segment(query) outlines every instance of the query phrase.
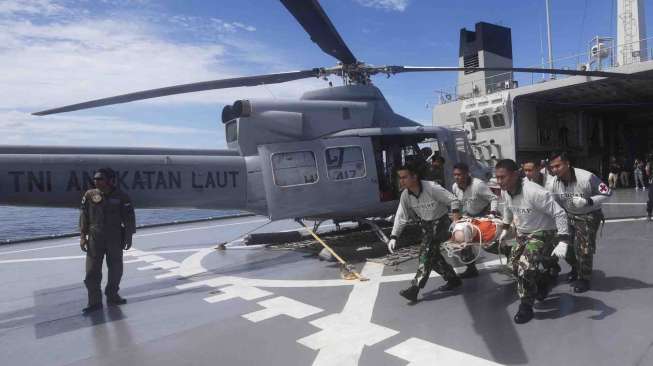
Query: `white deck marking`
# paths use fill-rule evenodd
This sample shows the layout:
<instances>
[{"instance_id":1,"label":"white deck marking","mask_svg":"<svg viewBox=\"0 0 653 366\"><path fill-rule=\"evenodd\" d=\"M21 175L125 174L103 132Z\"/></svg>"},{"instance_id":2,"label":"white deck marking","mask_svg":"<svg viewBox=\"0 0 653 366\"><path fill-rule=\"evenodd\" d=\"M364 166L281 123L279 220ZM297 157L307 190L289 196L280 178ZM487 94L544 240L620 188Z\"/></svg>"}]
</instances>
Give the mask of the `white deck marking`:
<instances>
[{"instance_id":1,"label":"white deck marking","mask_svg":"<svg viewBox=\"0 0 653 366\"><path fill-rule=\"evenodd\" d=\"M24 316L20 316L2 320L0 320L0 324L9 323L11 322L24 320L33 318L36 316L34 315L26 315Z\"/></svg>"},{"instance_id":2,"label":"white deck marking","mask_svg":"<svg viewBox=\"0 0 653 366\"><path fill-rule=\"evenodd\" d=\"M138 267L137 270L142 271L152 270L159 269L159 267L155 265L147 265L149 266Z\"/></svg>"},{"instance_id":3,"label":"white deck marking","mask_svg":"<svg viewBox=\"0 0 653 366\"><path fill-rule=\"evenodd\" d=\"M154 262L149 266L147 267L154 267L152 268L146 268L148 269L162 269L167 270L177 268L181 265L178 262L170 260L164 260L162 261ZM144 269L141 269L146 267L142 267L142 268L138 268L138 270L142 270Z\"/></svg>"},{"instance_id":4,"label":"white deck marking","mask_svg":"<svg viewBox=\"0 0 653 366\"><path fill-rule=\"evenodd\" d=\"M332 314L315 320L309 323L323 330L311 335L300 339L296 342L312 349L319 351L313 363L314 366L323 365L357 365L364 347L373 345L386 339L398 333L397 331L372 323L371 319L378 292L384 266L382 264L367 262L361 273L370 281L355 283L342 312L338 314Z\"/></svg>"},{"instance_id":5,"label":"white deck marking","mask_svg":"<svg viewBox=\"0 0 653 366\"><path fill-rule=\"evenodd\" d=\"M268 291L262 290L254 287L248 286L236 285L232 285L220 289L222 294L215 295L210 297L204 298L204 301L211 303L215 303L231 299L237 298L241 298L245 300L252 300L263 297L268 296L273 294Z\"/></svg>"},{"instance_id":6,"label":"white deck marking","mask_svg":"<svg viewBox=\"0 0 653 366\"><path fill-rule=\"evenodd\" d=\"M138 234L134 237L146 237L174 233L191 231L198 230L204 230L213 228L233 226L257 223L270 221L267 219L259 219L257 220L253 220L249 221L226 224L212 225L208 226L196 227L181 229L173 230L158 232L143 234Z\"/></svg>"},{"instance_id":7,"label":"white deck marking","mask_svg":"<svg viewBox=\"0 0 653 366\"><path fill-rule=\"evenodd\" d=\"M166 277L156 277L159 278L167 278L176 276L185 277L189 277L203 273L208 271L208 269L202 266L202 260L210 254L215 252L215 250L212 246L208 248L204 248L198 251L192 255L188 257L183 260L178 268L172 271L169 274L161 275Z\"/></svg>"},{"instance_id":8,"label":"white deck marking","mask_svg":"<svg viewBox=\"0 0 653 366\"><path fill-rule=\"evenodd\" d=\"M621 222L640 221L645 221L648 219L645 217L642 217L640 218L619 219L607 219L606 218L605 223L616 223Z\"/></svg>"},{"instance_id":9,"label":"white deck marking","mask_svg":"<svg viewBox=\"0 0 653 366\"><path fill-rule=\"evenodd\" d=\"M142 260L138 259L132 259L130 260L125 260L124 259L123 264L129 264L138 262L142 262Z\"/></svg>"},{"instance_id":10,"label":"white deck marking","mask_svg":"<svg viewBox=\"0 0 653 366\"><path fill-rule=\"evenodd\" d=\"M292 299L283 296L279 296L271 299L258 302L258 304L266 309L242 315L245 318L255 323L281 315L286 315L296 319L301 319L311 315L313 315L323 311L324 310Z\"/></svg>"},{"instance_id":11,"label":"white deck marking","mask_svg":"<svg viewBox=\"0 0 653 366\"><path fill-rule=\"evenodd\" d=\"M606 202L608 203L603 203L600 205L646 205L646 203L644 202L628 202L618 203Z\"/></svg>"},{"instance_id":12,"label":"white deck marking","mask_svg":"<svg viewBox=\"0 0 653 366\"><path fill-rule=\"evenodd\" d=\"M213 228L232 226L243 225L268 221L270 221L266 219L259 219L261 220L256 220L226 224L214 225L182 229L159 232L144 234L135 234L134 237L144 237L165 234L195 230L201 230ZM12 254L26 252L41 250L73 246L79 245L79 241L75 242L41 247L27 249L8 251L4 251L0 252L0 255Z\"/></svg>"},{"instance_id":13,"label":"white deck marking","mask_svg":"<svg viewBox=\"0 0 653 366\"><path fill-rule=\"evenodd\" d=\"M411 338L385 351L385 352L409 362L407 366L455 365L476 366L499 366L500 364L462 352L439 345L417 338Z\"/></svg>"},{"instance_id":14,"label":"white deck marking","mask_svg":"<svg viewBox=\"0 0 653 366\"><path fill-rule=\"evenodd\" d=\"M20 259L2 260L1 259L0 264L21 263L31 262L52 261L62 260L77 259L82 259L86 257L85 255L80 255L82 256L68 256L52 257L32 258Z\"/></svg>"},{"instance_id":15,"label":"white deck marking","mask_svg":"<svg viewBox=\"0 0 653 366\"><path fill-rule=\"evenodd\" d=\"M157 255L152 255L148 253L146 254L148 255L139 256L138 258L143 261L150 263L161 261L166 259Z\"/></svg>"}]
</instances>

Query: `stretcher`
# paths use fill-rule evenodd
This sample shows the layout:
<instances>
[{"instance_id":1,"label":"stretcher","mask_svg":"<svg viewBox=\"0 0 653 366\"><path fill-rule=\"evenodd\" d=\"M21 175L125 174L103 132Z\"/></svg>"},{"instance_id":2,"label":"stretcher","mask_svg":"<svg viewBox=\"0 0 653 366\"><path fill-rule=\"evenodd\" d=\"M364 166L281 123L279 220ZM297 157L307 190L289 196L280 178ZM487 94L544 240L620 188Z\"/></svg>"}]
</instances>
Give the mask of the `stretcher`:
<instances>
[{"instance_id":1,"label":"stretcher","mask_svg":"<svg viewBox=\"0 0 653 366\"><path fill-rule=\"evenodd\" d=\"M451 225L450 229L451 235L449 239L443 243L442 247L446 253L448 257L454 257L464 264L469 264L476 261L481 253L481 249L492 252L496 254L500 253L498 245L511 245L514 240L509 240L504 243L499 243L498 240L503 230L503 224L502 220L493 216L475 218L464 217ZM471 254L463 255L462 251L470 247Z\"/></svg>"}]
</instances>

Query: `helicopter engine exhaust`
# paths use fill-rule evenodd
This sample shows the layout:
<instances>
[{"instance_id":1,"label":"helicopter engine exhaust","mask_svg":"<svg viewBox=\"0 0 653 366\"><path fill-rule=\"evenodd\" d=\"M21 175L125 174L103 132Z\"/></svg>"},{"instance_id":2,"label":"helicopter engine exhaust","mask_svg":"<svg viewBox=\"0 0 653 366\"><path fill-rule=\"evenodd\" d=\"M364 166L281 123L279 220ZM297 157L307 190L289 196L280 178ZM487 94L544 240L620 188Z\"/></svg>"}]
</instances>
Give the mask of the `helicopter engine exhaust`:
<instances>
[{"instance_id":1,"label":"helicopter engine exhaust","mask_svg":"<svg viewBox=\"0 0 653 366\"><path fill-rule=\"evenodd\" d=\"M226 123L237 118L244 117L249 117L252 111L251 104L249 100L236 100L233 105L227 105L223 108L222 113L222 122Z\"/></svg>"}]
</instances>

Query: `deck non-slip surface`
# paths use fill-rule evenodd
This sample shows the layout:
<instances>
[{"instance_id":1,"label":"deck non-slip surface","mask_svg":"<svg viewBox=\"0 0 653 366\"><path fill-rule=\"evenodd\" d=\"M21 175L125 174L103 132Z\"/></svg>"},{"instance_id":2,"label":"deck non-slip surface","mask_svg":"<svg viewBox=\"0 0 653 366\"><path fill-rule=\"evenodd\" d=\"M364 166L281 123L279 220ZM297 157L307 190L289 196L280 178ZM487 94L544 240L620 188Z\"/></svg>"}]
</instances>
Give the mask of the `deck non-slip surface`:
<instances>
[{"instance_id":1,"label":"deck non-slip surface","mask_svg":"<svg viewBox=\"0 0 653 366\"><path fill-rule=\"evenodd\" d=\"M430 280L416 305L408 305L396 292L406 286L416 267L415 259L392 268L369 262L357 266L370 281L362 282L340 280L338 267L294 251L259 249L215 251L214 244L234 238L265 223L265 218L251 217L144 229L135 236L134 249L126 253L121 294L130 301L123 307L108 307L88 317L80 313L87 299L83 282L83 257L74 238L26 243L0 247L0 353L5 365L198 365L209 364L232 365L408 365L524 365L652 365L653 291L653 223L640 219L611 219L606 223L599 240L591 291L577 295L562 281L545 301L536 306L536 318L526 325L514 325L512 317L519 306L514 283L499 270L497 257L486 253L479 278L466 280L461 291L442 293L434 291L443 281L437 276ZM620 210L615 216L641 216L639 204L606 206L606 212ZM266 225L261 231L296 230L297 224L285 221ZM623 192L611 203L643 203L634 192Z\"/></svg>"}]
</instances>

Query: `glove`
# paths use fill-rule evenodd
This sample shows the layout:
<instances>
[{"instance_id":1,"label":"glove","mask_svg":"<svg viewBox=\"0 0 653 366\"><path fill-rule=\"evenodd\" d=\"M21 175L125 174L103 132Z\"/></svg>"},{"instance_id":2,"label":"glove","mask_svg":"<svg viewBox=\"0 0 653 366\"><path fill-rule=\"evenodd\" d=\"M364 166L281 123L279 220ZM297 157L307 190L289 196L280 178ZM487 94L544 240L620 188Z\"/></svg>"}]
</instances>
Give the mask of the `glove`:
<instances>
[{"instance_id":1,"label":"glove","mask_svg":"<svg viewBox=\"0 0 653 366\"><path fill-rule=\"evenodd\" d=\"M130 249L132 245L132 240L130 236L123 244L123 248L124 250L128 250Z\"/></svg>"},{"instance_id":2,"label":"glove","mask_svg":"<svg viewBox=\"0 0 653 366\"><path fill-rule=\"evenodd\" d=\"M568 245L566 242L562 241L558 243L558 244L554 249L552 253L552 255L556 256L561 259L564 259L566 255L568 249Z\"/></svg>"},{"instance_id":3,"label":"glove","mask_svg":"<svg viewBox=\"0 0 653 366\"><path fill-rule=\"evenodd\" d=\"M588 202L585 198L579 197L573 197L572 200L572 205L577 208L583 208L583 207L587 206Z\"/></svg>"},{"instance_id":4,"label":"glove","mask_svg":"<svg viewBox=\"0 0 653 366\"><path fill-rule=\"evenodd\" d=\"M87 252L88 248L88 239L84 236L82 236L80 240L80 247L83 252Z\"/></svg>"},{"instance_id":5,"label":"glove","mask_svg":"<svg viewBox=\"0 0 653 366\"><path fill-rule=\"evenodd\" d=\"M396 239L392 239L388 242L387 246L390 253L394 253L395 245L396 247Z\"/></svg>"}]
</instances>

